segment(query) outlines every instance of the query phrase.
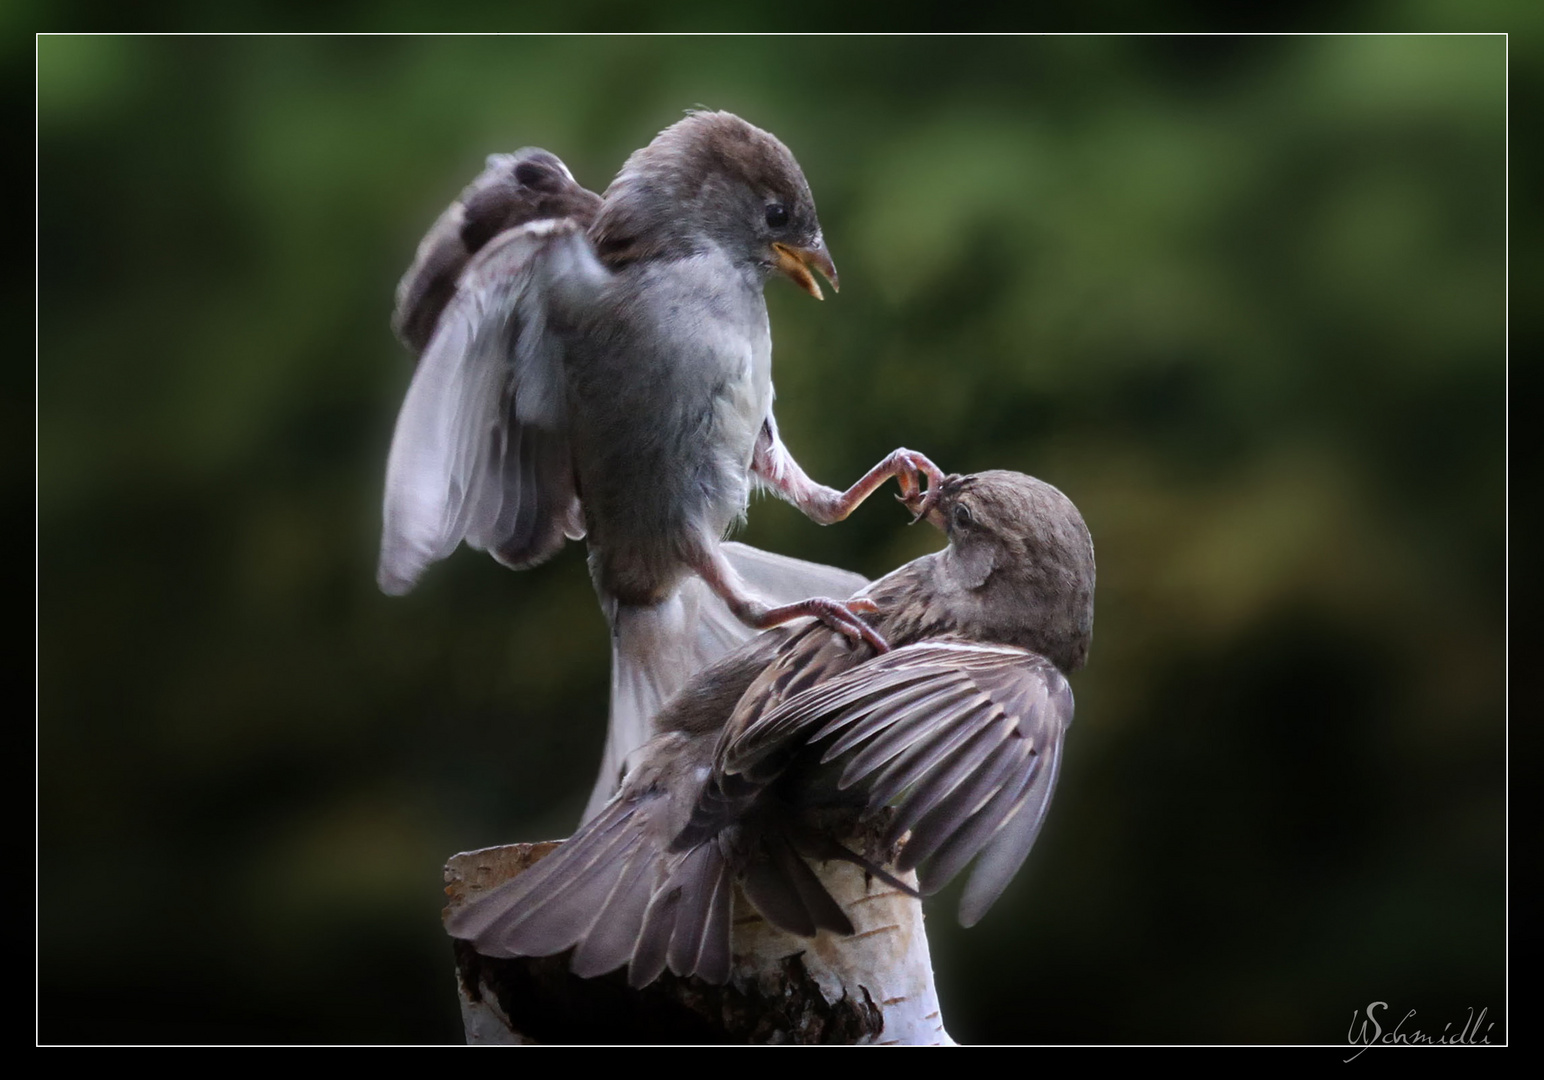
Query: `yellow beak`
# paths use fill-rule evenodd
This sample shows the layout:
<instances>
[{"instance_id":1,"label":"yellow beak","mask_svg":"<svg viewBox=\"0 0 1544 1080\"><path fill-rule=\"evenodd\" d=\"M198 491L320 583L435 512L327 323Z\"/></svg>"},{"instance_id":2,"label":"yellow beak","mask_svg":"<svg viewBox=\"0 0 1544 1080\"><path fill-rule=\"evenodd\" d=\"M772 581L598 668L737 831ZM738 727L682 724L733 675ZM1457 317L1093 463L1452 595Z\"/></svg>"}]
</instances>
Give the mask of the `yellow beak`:
<instances>
[{"instance_id":1,"label":"yellow beak","mask_svg":"<svg viewBox=\"0 0 1544 1080\"><path fill-rule=\"evenodd\" d=\"M823 299L823 294L810 268L817 270L827 279L834 291L839 291L839 280L835 266L822 240L817 240L816 246L809 248L798 248L780 243L771 244L776 256L775 267L817 300Z\"/></svg>"}]
</instances>

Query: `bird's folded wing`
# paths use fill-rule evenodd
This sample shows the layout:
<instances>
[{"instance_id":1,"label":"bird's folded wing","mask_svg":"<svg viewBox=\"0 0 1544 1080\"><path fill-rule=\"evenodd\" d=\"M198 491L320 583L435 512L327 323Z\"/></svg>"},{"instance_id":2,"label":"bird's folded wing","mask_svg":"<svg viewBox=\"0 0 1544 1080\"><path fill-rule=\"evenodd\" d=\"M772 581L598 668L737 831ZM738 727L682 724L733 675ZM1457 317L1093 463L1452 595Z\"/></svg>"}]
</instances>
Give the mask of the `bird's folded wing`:
<instances>
[{"instance_id":1,"label":"bird's folded wing","mask_svg":"<svg viewBox=\"0 0 1544 1080\"><path fill-rule=\"evenodd\" d=\"M936 892L973 858L980 855L961 903L960 922L972 926L996 900L1022 863L1040 830L1058 774L1063 736L1073 716L1073 694L1060 672L1047 659L1020 648L956 641L932 641L896 649L789 697L720 748L715 776L702 797L731 813L796 758L810 752L840 771L839 787L866 790L869 808L895 807L889 841L906 840L896 863L901 870L918 869L923 892Z\"/></svg>"},{"instance_id":2,"label":"bird's folded wing","mask_svg":"<svg viewBox=\"0 0 1544 1080\"><path fill-rule=\"evenodd\" d=\"M501 232L469 261L422 357L400 412L388 461L378 582L391 595L409 591L429 563L447 556L462 539L518 569L542 561L583 531L567 436L562 342L548 324L555 301L582 304L586 293L599 288L605 277L578 222L549 218Z\"/></svg>"}]
</instances>

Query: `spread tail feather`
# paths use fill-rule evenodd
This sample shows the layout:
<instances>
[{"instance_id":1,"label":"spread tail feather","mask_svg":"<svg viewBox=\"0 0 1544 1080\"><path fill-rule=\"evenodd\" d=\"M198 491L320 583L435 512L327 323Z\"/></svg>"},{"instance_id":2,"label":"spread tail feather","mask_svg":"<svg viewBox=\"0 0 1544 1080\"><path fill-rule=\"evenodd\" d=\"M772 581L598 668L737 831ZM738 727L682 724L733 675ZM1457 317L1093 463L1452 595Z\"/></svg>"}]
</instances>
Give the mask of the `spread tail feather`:
<instances>
[{"instance_id":1,"label":"spread tail feather","mask_svg":"<svg viewBox=\"0 0 1544 1080\"><path fill-rule=\"evenodd\" d=\"M493 957L549 956L574 948L573 970L585 977L601 974L627 963L643 923L645 912L665 870L657 836L653 836L654 798L617 801L586 828L522 874L468 901L448 915L445 928L453 936L471 941L478 952Z\"/></svg>"},{"instance_id":2,"label":"spread tail feather","mask_svg":"<svg viewBox=\"0 0 1544 1080\"><path fill-rule=\"evenodd\" d=\"M569 966L578 977L591 978L629 964L631 985L639 988L655 980L666 967L682 977L696 976L718 985L728 981L731 965L730 934L734 872L714 839L683 852L669 852L665 845L670 796L660 785L648 784L612 801L578 833L528 870L480 895L473 896L447 916L446 927L450 935L470 941L482 955L505 958L548 956L572 950Z\"/></svg>"}]
</instances>

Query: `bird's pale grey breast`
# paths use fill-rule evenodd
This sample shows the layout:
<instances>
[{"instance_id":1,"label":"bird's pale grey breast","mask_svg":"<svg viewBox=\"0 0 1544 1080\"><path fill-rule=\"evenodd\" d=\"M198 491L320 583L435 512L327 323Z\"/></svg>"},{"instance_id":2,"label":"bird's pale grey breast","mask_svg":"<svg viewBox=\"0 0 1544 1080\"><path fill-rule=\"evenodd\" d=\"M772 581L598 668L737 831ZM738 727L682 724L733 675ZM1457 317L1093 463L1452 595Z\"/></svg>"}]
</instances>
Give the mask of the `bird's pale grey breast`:
<instances>
[{"instance_id":1,"label":"bird's pale grey breast","mask_svg":"<svg viewBox=\"0 0 1544 1080\"><path fill-rule=\"evenodd\" d=\"M713 545L746 509L752 452L772 407L771 339L761 287L748 281L720 250L711 249L686 260L624 266L606 285L592 311L566 345L574 466L597 559L598 585L609 593L640 603L656 599L689 572L690 548Z\"/></svg>"}]
</instances>

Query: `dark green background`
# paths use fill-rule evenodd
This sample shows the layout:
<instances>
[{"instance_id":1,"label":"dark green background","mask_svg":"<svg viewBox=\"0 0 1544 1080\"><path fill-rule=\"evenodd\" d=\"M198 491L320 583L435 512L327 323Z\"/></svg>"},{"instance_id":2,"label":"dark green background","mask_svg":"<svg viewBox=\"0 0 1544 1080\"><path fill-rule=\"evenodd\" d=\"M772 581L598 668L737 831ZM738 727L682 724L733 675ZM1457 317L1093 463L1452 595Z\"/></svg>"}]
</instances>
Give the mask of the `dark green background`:
<instances>
[{"instance_id":1,"label":"dark green background","mask_svg":"<svg viewBox=\"0 0 1544 1080\"><path fill-rule=\"evenodd\" d=\"M1344 1042L1352 1012L1380 999L1434 1033L1483 1006L1505 1024L1506 39L1493 36L1178 38L46 38L39 40L39 1037L45 1041L454 1041L461 1037L449 945L438 926L441 863L456 850L566 833L598 760L607 686L606 634L577 548L524 575L463 549L397 601L374 589L380 487L391 427L412 366L386 328L393 287L424 228L494 150L545 145L598 190L629 152L695 104L733 110L782 136L805 166L844 288L820 305L779 281L770 286L781 428L795 455L816 478L843 486L898 444L923 450L950 471L1013 467L1056 483L1080 505L1094 534L1100 569L1095 642L1047 831L1015 885L981 926L960 932L947 895L929 907L945 1022L962 1042ZM884 496L829 530L765 499L753 505L744 540L879 575L940 542Z\"/></svg>"}]
</instances>

